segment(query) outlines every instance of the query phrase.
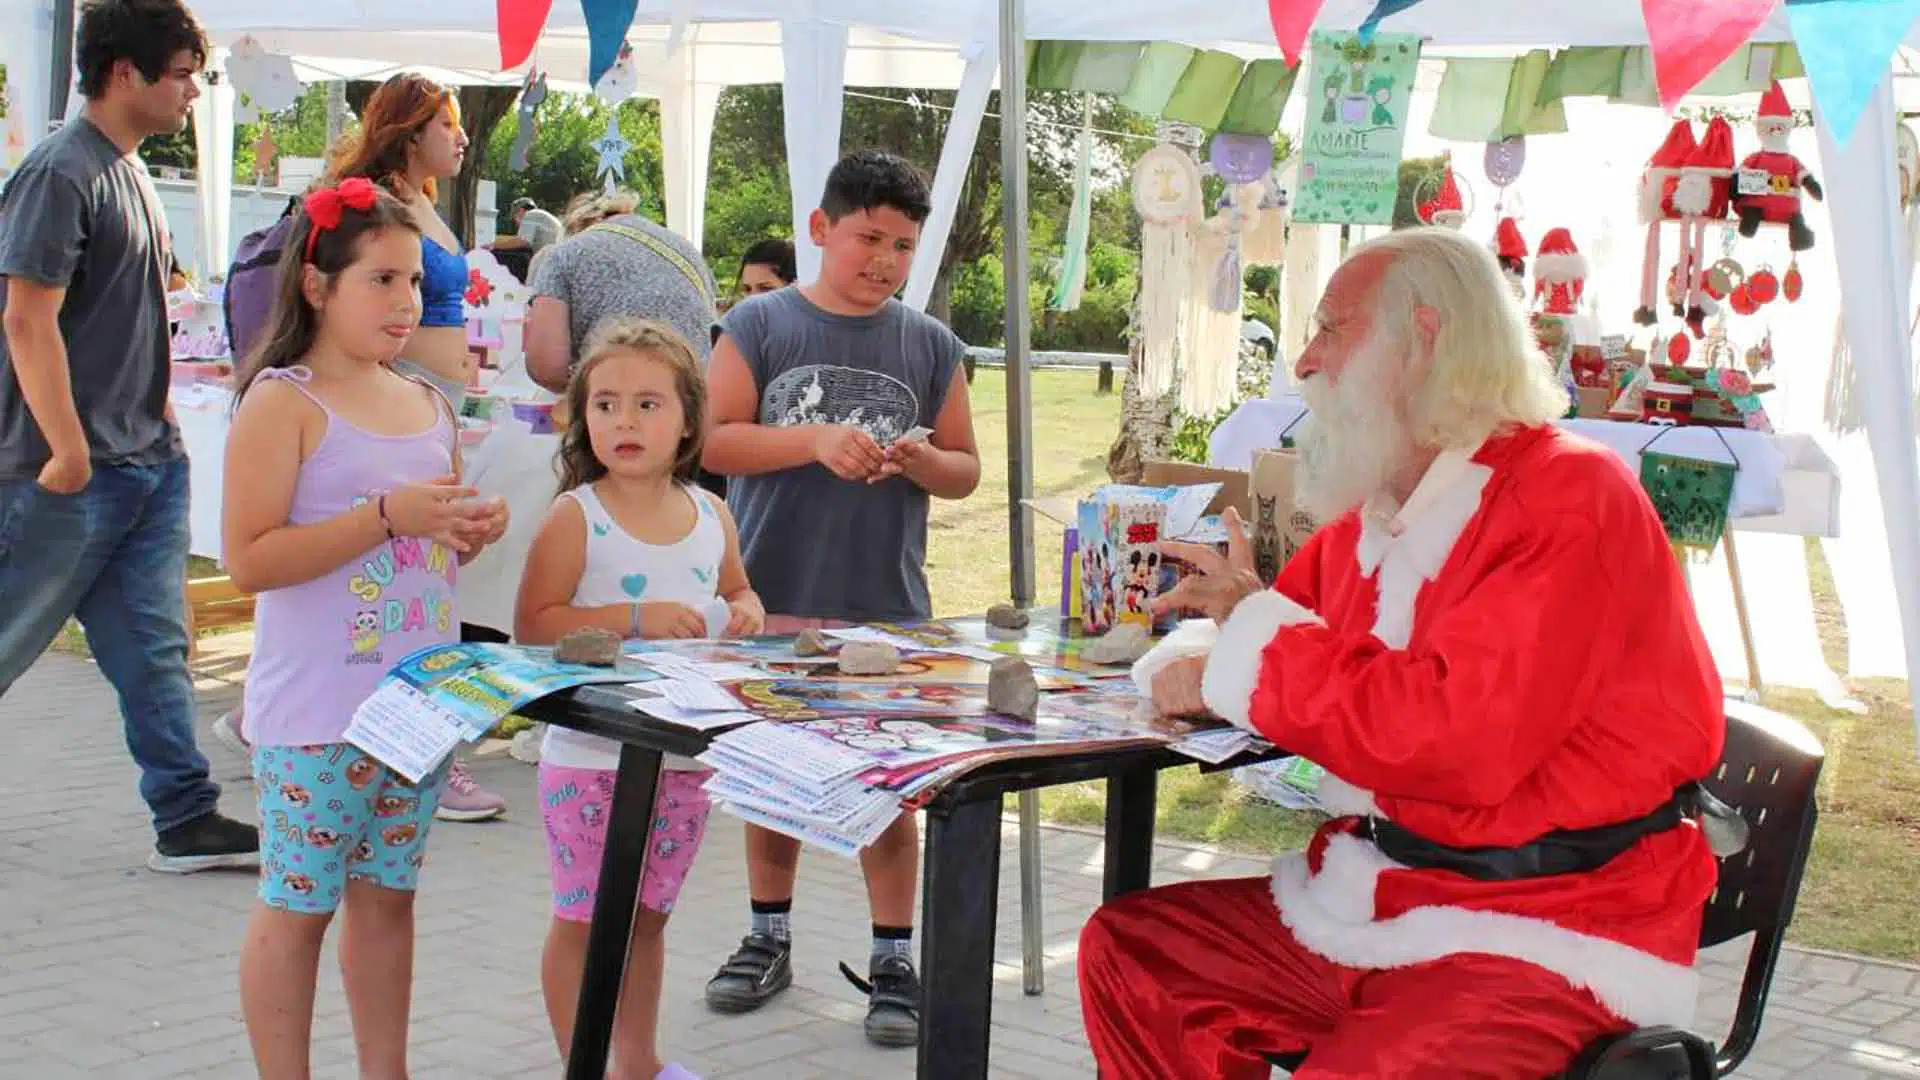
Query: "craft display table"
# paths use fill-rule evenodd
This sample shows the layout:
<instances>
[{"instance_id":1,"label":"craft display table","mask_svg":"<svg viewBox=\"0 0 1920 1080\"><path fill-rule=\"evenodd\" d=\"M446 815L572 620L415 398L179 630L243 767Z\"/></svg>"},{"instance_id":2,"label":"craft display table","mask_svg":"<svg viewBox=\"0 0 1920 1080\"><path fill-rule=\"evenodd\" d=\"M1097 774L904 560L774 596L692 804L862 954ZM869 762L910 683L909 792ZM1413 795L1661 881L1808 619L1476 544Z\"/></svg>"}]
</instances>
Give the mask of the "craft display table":
<instances>
[{"instance_id":1,"label":"craft display table","mask_svg":"<svg viewBox=\"0 0 1920 1080\"><path fill-rule=\"evenodd\" d=\"M1158 772L1197 762L1166 747L1130 747L996 761L962 775L939 792L925 808L926 845L921 894L922 1001L917 1076L923 1080L984 1080L989 1074L994 946L998 907L1003 795L1099 778L1108 781L1103 896L1110 898L1150 884ZM630 707L635 691L605 684L555 694L519 711L532 719L613 739L622 745L573 1040L565 1076L570 1080L599 1080L604 1075L635 905L652 825L651 813L663 753L699 755L715 734L695 732L656 720ZM1242 755L1206 769L1225 769L1284 755L1274 751ZM1059 618L1055 612L1035 610L1035 624ZM1077 624L1061 621L1062 634L1077 634Z\"/></svg>"}]
</instances>

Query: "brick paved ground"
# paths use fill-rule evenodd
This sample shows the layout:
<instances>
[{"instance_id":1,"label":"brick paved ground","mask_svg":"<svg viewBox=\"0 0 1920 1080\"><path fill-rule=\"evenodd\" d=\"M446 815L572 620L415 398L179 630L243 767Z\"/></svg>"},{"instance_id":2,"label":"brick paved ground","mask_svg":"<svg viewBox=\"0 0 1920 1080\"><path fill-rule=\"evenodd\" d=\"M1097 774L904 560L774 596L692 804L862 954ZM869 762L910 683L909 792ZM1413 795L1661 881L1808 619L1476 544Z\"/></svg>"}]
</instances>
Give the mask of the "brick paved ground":
<instances>
[{"instance_id":1,"label":"brick paved ground","mask_svg":"<svg viewBox=\"0 0 1920 1080\"><path fill-rule=\"evenodd\" d=\"M253 889L247 875L158 876L142 868L151 839L121 742L114 696L86 661L50 654L0 702L6 753L0 756L0 1077L219 1080L251 1076L235 991L237 952ZM533 806L533 769L497 755L475 763L476 775L514 801L503 823L438 826L420 908L413 1060L418 1080L558 1076L537 987L538 955L546 917L544 851ZM860 1034L861 1002L835 971L836 961L865 956L864 898L854 864L810 852L796 906L797 986L762 1014L732 1018L711 1016L700 1002L700 985L743 930L744 882L738 826L724 817L717 820L671 929L665 1049L714 1080L911 1077L912 1053L872 1050ZM1920 1076L1920 971L1845 958L1789 951L1777 980L1761 1048L1739 1075L1760 1080ZM1044 838L1048 987L1042 998L1021 995L1014 828L1006 832L993 1072L997 1079L1091 1077L1073 978L1074 934L1099 897L1100 839L1076 831L1048 830ZM320 1078L352 1077L351 1042L337 976L324 966L315 1052ZM1259 861L1164 845L1155 879L1259 873ZM1731 954L1708 958L1703 1028L1723 1031L1742 958ZM232 700L239 659L216 654L201 664L206 719ZM252 817L243 762L207 738L233 812Z\"/></svg>"}]
</instances>

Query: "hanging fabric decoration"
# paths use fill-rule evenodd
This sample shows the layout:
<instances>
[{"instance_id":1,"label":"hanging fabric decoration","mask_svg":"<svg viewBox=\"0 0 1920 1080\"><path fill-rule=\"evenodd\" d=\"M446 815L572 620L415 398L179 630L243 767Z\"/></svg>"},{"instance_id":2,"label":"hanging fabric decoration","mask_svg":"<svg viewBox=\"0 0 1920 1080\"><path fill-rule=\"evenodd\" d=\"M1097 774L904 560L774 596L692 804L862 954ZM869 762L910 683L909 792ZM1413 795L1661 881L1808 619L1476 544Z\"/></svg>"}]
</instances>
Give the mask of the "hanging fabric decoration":
<instances>
[{"instance_id":1,"label":"hanging fabric decoration","mask_svg":"<svg viewBox=\"0 0 1920 1080\"><path fill-rule=\"evenodd\" d=\"M1273 144L1263 136L1240 135L1222 132L1213 137L1209 150L1209 164L1226 185L1218 202L1215 222L1225 239L1224 249L1213 269L1209 300L1212 311L1240 313L1244 278L1242 247L1242 235L1249 216L1246 205L1236 196L1239 186L1252 183L1267 175L1273 164Z\"/></svg>"},{"instance_id":2,"label":"hanging fabric decoration","mask_svg":"<svg viewBox=\"0 0 1920 1080\"><path fill-rule=\"evenodd\" d=\"M1920 0L1786 0L1785 9L1793 38L1822 118L1840 147L1846 146L1872 92L1885 76L1897 48L1920 17Z\"/></svg>"},{"instance_id":3,"label":"hanging fabric decoration","mask_svg":"<svg viewBox=\"0 0 1920 1080\"><path fill-rule=\"evenodd\" d=\"M1209 307L1216 312L1237 312L1241 309L1244 274L1241 252L1241 232L1244 215L1235 203L1234 188L1229 186L1223 192L1216 205L1216 214L1210 226L1221 235L1223 244L1219 257L1212 265L1209 293Z\"/></svg>"},{"instance_id":4,"label":"hanging fabric decoration","mask_svg":"<svg viewBox=\"0 0 1920 1080\"><path fill-rule=\"evenodd\" d=\"M1650 158L1642 173L1639 191L1639 221L1647 229L1643 257L1640 302L1633 315L1635 322L1646 327L1658 322L1654 306L1661 258L1660 232L1663 222L1680 220L1683 216L1675 206L1674 199L1681 171L1692 157L1697 147L1691 122L1683 117L1675 121L1664 141Z\"/></svg>"},{"instance_id":5,"label":"hanging fabric decoration","mask_svg":"<svg viewBox=\"0 0 1920 1080\"><path fill-rule=\"evenodd\" d=\"M1864 428L1863 404L1857 387L1857 373L1846 338L1843 313L1836 310L1830 364L1826 380L1823 419L1828 429L1837 434L1857 433ZM1911 188L1903 186L1902 204L1906 210L1904 257L1900 273L1909 278L1913 273L1916 252L1920 252L1920 198L1913 197L1920 194L1920 141L1906 124L1896 121L1896 159L1907 173ZM1913 350L1913 384L1916 388L1915 410L1920 414L1920 350ZM1916 310L1910 330L1920 334L1920 310Z\"/></svg>"},{"instance_id":6,"label":"hanging fabric decoration","mask_svg":"<svg viewBox=\"0 0 1920 1080\"><path fill-rule=\"evenodd\" d=\"M1058 283L1050 304L1052 311L1073 312L1080 306L1085 285L1090 231L1093 136L1092 127L1093 94L1083 96L1082 126L1079 135L1073 201L1070 210Z\"/></svg>"},{"instance_id":7,"label":"hanging fabric decoration","mask_svg":"<svg viewBox=\"0 0 1920 1080\"><path fill-rule=\"evenodd\" d=\"M545 73L530 68L524 84L517 107L517 127L510 155L510 167L516 171L526 171L530 165L530 151L536 136L536 119L538 108L547 95L547 82Z\"/></svg>"},{"instance_id":8,"label":"hanging fabric decoration","mask_svg":"<svg viewBox=\"0 0 1920 1080\"><path fill-rule=\"evenodd\" d=\"M1254 205L1242 242L1242 258L1248 265L1273 265L1281 263L1285 255L1288 231L1289 187L1282 174L1289 164L1275 165L1259 182L1244 187L1240 196L1241 206Z\"/></svg>"},{"instance_id":9,"label":"hanging fabric decoration","mask_svg":"<svg viewBox=\"0 0 1920 1080\"><path fill-rule=\"evenodd\" d=\"M1384 19L1413 7L1420 0L1377 0L1375 7L1357 28L1356 34L1362 44L1369 44L1377 30L1380 23Z\"/></svg>"},{"instance_id":10,"label":"hanging fabric decoration","mask_svg":"<svg viewBox=\"0 0 1920 1080\"><path fill-rule=\"evenodd\" d=\"M496 21L501 60L500 70L509 70L517 67L529 59L548 19L553 0L496 0Z\"/></svg>"},{"instance_id":11,"label":"hanging fabric decoration","mask_svg":"<svg viewBox=\"0 0 1920 1080\"><path fill-rule=\"evenodd\" d=\"M1657 512L1672 544L1704 553L1710 552L1720 541L1726 529L1738 464L1737 456L1717 429L1712 429L1733 462L1710 461L1656 452L1649 450L1667 431L1656 434L1642 447L1640 479Z\"/></svg>"},{"instance_id":12,"label":"hanging fabric decoration","mask_svg":"<svg viewBox=\"0 0 1920 1080\"><path fill-rule=\"evenodd\" d=\"M1710 5L1696 0L1640 0L1662 109L1671 113L1683 97L1701 83L1742 46L1772 13L1779 0L1715 0Z\"/></svg>"},{"instance_id":13,"label":"hanging fabric decoration","mask_svg":"<svg viewBox=\"0 0 1920 1080\"><path fill-rule=\"evenodd\" d=\"M1680 219L1680 258L1675 270L1675 314L1684 318L1696 339L1703 336L1706 313L1701 291L1704 274L1704 245L1708 223L1725 223L1730 208L1733 170L1733 139L1731 127L1723 117L1715 116L1708 123L1702 136L1679 169L1671 202Z\"/></svg>"},{"instance_id":14,"label":"hanging fabric decoration","mask_svg":"<svg viewBox=\"0 0 1920 1080\"><path fill-rule=\"evenodd\" d=\"M1219 276L1205 272L1205 268L1219 268L1228 258L1228 247L1235 243L1233 222L1224 215L1199 224L1193 231L1193 262L1196 272L1190 274L1182 317L1177 378L1181 412L1193 417L1212 417L1233 404L1238 374L1242 317L1239 282L1233 282L1231 307L1220 304Z\"/></svg>"},{"instance_id":15,"label":"hanging fabric decoration","mask_svg":"<svg viewBox=\"0 0 1920 1080\"><path fill-rule=\"evenodd\" d=\"M1143 394L1152 398L1173 389L1178 362L1177 352L1182 334L1182 314L1197 278L1204 290L1205 279L1194 272L1194 231L1204 217L1199 166L1185 149L1163 142L1143 154L1131 179L1135 207L1142 219L1142 257L1140 273L1139 319L1143 353L1142 368Z\"/></svg>"},{"instance_id":16,"label":"hanging fabric decoration","mask_svg":"<svg viewBox=\"0 0 1920 1080\"><path fill-rule=\"evenodd\" d=\"M639 0L580 0L589 38L590 50L588 82L597 88L602 78L627 52L625 40L636 13Z\"/></svg>"},{"instance_id":17,"label":"hanging fabric decoration","mask_svg":"<svg viewBox=\"0 0 1920 1080\"><path fill-rule=\"evenodd\" d=\"M1299 65L1303 47L1324 0L1267 0L1271 23L1276 41L1289 65Z\"/></svg>"}]
</instances>

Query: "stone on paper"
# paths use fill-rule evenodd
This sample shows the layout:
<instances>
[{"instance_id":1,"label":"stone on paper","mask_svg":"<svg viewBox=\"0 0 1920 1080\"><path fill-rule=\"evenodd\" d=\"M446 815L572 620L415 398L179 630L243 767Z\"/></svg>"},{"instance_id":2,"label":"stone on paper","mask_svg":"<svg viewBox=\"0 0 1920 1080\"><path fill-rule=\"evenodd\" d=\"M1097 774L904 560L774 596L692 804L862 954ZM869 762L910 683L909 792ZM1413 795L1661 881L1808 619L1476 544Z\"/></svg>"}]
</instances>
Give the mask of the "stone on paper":
<instances>
[{"instance_id":1,"label":"stone on paper","mask_svg":"<svg viewBox=\"0 0 1920 1080\"><path fill-rule=\"evenodd\" d=\"M837 664L841 674L859 676L877 676L893 674L899 669L901 661L900 653L893 645L882 642L853 641L842 645L837 656Z\"/></svg>"},{"instance_id":2,"label":"stone on paper","mask_svg":"<svg viewBox=\"0 0 1920 1080\"><path fill-rule=\"evenodd\" d=\"M595 627L585 627L568 633L560 638L553 650L554 662L601 667L614 667L621 654L622 638L617 634Z\"/></svg>"},{"instance_id":3,"label":"stone on paper","mask_svg":"<svg viewBox=\"0 0 1920 1080\"><path fill-rule=\"evenodd\" d=\"M804 628L795 635L792 645L793 654L798 657L816 657L826 655L829 651L827 641L818 629Z\"/></svg>"},{"instance_id":4,"label":"stone on paper","mask_svg":"<svg viewBox=\"0 0 1920 1080\"><path fill-rule=\"evenodd\" d=\"M1009 656L994 661L991 666L987 690L988 707L994 712L1032 722L1036 716L1039 691L1036 678L1030 665L1024 659Z\"/></svg>"},{"instance_id":5,"label":"stone on paper","mask_svg":"<svg viewBox=\"0 0 1920 1080\"><path fill-rule=\"evenodd\" d=\"M1151 646L1151 633L1148 627L1135 623L1121 623L1101 637L1087 644L1081 651L1080 656L1088 662L1115 665L1132 663L1145 654Z\"/></svg>"}]
</instances>

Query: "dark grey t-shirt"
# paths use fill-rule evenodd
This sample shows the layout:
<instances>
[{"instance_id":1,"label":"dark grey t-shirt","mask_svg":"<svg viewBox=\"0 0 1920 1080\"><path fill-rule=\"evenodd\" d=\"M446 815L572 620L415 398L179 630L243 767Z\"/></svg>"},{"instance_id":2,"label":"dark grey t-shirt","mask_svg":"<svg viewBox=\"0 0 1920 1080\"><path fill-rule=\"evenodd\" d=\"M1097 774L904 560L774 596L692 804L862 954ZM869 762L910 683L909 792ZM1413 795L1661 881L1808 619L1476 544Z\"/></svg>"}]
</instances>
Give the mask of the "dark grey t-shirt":
<instances>
[{"instance_id":1,"label":"dark grey t-shirt","mask_svg":"<svg viewBox=\"0 0 1920 1080\"><path fill-rule=\"evenodd\" d=\"M85 117L77 117L34 147L0 193L0 275L67 289L58 320L67 351L74 399L96 465L149 465L171 460L184 453L177 430L164 418L171 370L165 291L172 246L163 211L140 158L123 153ZM49 448L21 393L8 346L0 334L0 479L36 474L49 457ZM0 310L5 304L4 285L0 285Z\"/></svg>"},{"instance_id":2,"label":"dark grey t-shirt","mask_svg":"<svg viewBox=\"0 0 1920 1080\"><path fill-rule=\"evenodd\" d=\"M924 570L929 495L903 476L872 484L843 481L817 463L799 468L729 480L728 491L749 579L770 613L856 621L928 617L932 610ZM915 426L933 428L966 346L943 323L894 300L874 315L848 316L825 312L791 287L736 304L721 325L743 356L759 389L759 423L770 426L845 424L861 428L883 447Z\"/></svg>"}]
</instances>

